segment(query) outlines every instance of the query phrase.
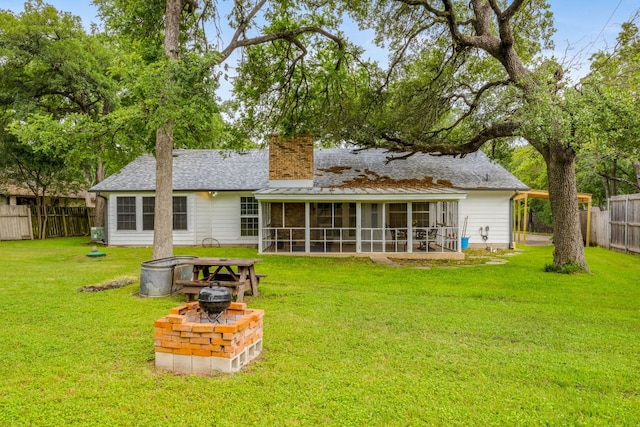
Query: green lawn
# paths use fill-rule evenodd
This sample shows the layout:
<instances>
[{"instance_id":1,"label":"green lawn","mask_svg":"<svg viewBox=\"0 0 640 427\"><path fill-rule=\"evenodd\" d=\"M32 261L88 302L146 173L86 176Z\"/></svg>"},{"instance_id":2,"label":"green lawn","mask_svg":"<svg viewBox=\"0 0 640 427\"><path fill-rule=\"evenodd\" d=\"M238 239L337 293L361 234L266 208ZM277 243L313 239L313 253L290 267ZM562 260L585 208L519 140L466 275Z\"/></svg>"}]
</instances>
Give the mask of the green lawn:
<instances>
[{"instance_id":1,"label":"green lawn","mask_svg":"<svg viewBox=\"0 0 640 427\"><path fill-rule=\"evenodd\" d=\"M640 258L590 247L586 253L593 275L561 275L542 272L551 259L551 247L526 247L504 265L422 269L376 265L367 258L337 258L264 256L256 270L269 275L260 285L261 297L248 297L248 307L265 309L263 356L239 373L212 377L180 376L154 370L153 323L183 301L182 297L139 298L137 284L97 293L78 292L79 288L139 275L141 261L150 259L151 249L105 248L106 258L86 257L91 248L86 239L53 239L45 241L0 242L0 426L64 426L68 425L125 426L278 426L567 425L598 425L635 426L640 424ZM179 248L175 255L256 257L255 251L244 249Z\"/></svg>"}]
</instances>

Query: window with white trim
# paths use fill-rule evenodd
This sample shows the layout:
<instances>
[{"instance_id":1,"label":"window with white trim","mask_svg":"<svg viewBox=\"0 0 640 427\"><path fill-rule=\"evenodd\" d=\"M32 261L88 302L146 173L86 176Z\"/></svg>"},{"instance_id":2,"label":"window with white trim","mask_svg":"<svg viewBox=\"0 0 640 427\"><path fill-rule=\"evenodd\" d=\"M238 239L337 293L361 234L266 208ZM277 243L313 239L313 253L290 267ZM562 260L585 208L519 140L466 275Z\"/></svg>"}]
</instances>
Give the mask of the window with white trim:
<instances>
[{"instance_id":1,"label":"window with white trim","mask_svg":"<svg viewBox=\"0 0 640 427\"><path fill-rule=\"evenodd\" d=\"M174 196L173 199L173 230L187 230L188 228L187 201L187 196Z\"/></svg>"},{"instance_id":2,"label":"window with white trim","mask_svg":"<svg viewBox=\"0 0 640 427\"><path fill-rule=\"evenodd\" d=\"M117 219L117 230L136 230L136 197L132 196L119 196L116 201L117 209L116 207L117 213L116 212Z\"/></svg>"},{"instance_id":3,"label":"window with white trim","mask_svg":"<svg viewBox=\"0 0 640 427\"><path fill-rule=\"evenodd\" d=\"M173 230L188 230L187 196L174 196L172 200L173 206L173 218L172 222ZM142 197L142 230L146 231L150 231L154 230L155 208L155 197L151 196ZM129 224L132 228L121 228L121 215L120 200L118 200L118 230L136 230L135 217L135 197L124 198L127 199L132 199L126 202L134 204L131 206L132 214L128 221L133 221L133 225ZM124 216L125 208L123 206L122 211ZM122 215L123 227L125 219Z\"/></svg>"},{"instance_id":4,"label":"window with white trim","mask_svg":"<svg viewBox=\"0 0 640 427\"><path fill-rule=\"evenodd\" d=\"M154 217L155 201L155 197L142 197L142 216L143 230L147 231L154 229Z\"/></svg>"},{"instance_id":5,"label":"window with white trim","mask_svg":"<svg viewBox=\"0 0 640 427\"><path fill-rule=\"evenodd\" d=\"M240 232L241 236L258 236L258 229L259 225L258 220L258 203L254 197L250 196L242 196L240 199Z\"/></svg>"}]
</instances>

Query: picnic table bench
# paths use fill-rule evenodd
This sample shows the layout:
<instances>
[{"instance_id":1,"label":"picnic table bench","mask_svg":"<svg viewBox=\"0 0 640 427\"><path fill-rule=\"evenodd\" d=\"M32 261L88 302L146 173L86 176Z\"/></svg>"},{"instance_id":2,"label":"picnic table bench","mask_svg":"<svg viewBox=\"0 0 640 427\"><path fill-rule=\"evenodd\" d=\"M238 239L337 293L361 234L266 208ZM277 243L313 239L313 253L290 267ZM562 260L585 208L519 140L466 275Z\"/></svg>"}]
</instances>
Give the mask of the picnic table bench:
<instances>
[{"instance_id":1,"label":"picnic table bench","mask_svg":"<svg viewBox=\"0 0 640 427\"><path fill-rule=\"evenodd\" d=\"M242 302L244 297L245 292L250 291L251 295L258 295L258 284L261 277L265 277L265 275L259 275L255 273L254 265L262 260L261 259L221 258L194 258L182 262L181 265L191 265L193 269L192 278L189 280L177 280L176 285L182 285L183 292L187 297L188 300L193 300L203 287L209 286L212 281L216 281L218 285L230 288L237 302Z\"/></svg>"}]
</instances>

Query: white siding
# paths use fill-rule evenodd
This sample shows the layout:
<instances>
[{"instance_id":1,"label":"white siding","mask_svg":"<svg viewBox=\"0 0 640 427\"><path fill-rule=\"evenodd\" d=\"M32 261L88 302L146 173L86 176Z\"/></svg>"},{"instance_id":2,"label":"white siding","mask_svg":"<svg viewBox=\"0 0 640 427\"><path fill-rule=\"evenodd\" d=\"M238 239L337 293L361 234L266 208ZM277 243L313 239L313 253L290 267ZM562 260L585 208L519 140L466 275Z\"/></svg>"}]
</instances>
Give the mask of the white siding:
<instances>
[{"instance_id":1,"label":"white siding","mask_svg":"<svg viewBox=\"0 0 640 427\"><path fill-rule=\"evenodd\" d=\"M199 192L193 194L194 204L194 209L190 211L190 219L193 226L195 240L194 245L201 245L204 239L212 237L212 223L213 193L209 192Z\"/></svg>"},{"instance_id":2,"label":"white siding","mask_svg":"<svg viewBox=\"0 0 640 427\"><path fill-rule=\"evenodd\" d=\"M196 239L196 235L194 223L194 214L196 210L195 205L196 195L188 193L174 193L173 196L187 196L187 230L177 230L173 231L173 243L177 246L192 246L197 244Z\"/></svg>"},{"instance_id":3,"label":"white siding","mask_svg":"<svg viewBox=\"0 0 640 427\"><path fill-rule=\"evenodd\" d=\"M212 221L211 229L212 235L207 237L213 237L221 244L243 244L258 245L258 237L254 236L244 237L240 235L240 212L240 199L242 196L247 197L253 196L252 192L218 192L212 199L211 221Z\"/></svg>"},{"instance_id":4,"label":"white siding","mask_svg":"<svg viewBox=\"0 0 640 427\"><path fill-rule=\"evenodd\" d=\"M480 228L484 229L489 225L488 238L486 242L489 245L507 245L511 242L510 211L510 197L514 194L510 191L469 191L467 198L459 202L460 216L460 227L463 227L464 218L468 216L468 220L466 232L466 237L469 237L469 244L477 246L485 243L480 234Z\"/></svg>"},{"instance_id":5,"label":"white siding","mask_svg":"<svg viewBox=\"0 0 640 427\"><path fill-rule=\"evenodd\" d=\"M108 195L107 220L107 241L110 246L153 246L153 230L142 230L142 198L155 196L153 193L119 193ZM173 240L175 245L180 246L190 246L198 244L196 230L195 231L196 223L195 218L196 206L202 197L198 194L174 193L174 196L187 196L187 211L188 217L187 230L178 230L173 232ZM136 197L136 230L117 230L117 197Z\"/></svg>"},{"instance_id":6,"label":"white siding","mask_svg":"<svg viewBox=\"0 0 640 427\"><path fill-rule=\"evenodd\" d=\"M111 246L151 246L153 242L153 231L142 231L142 196L152 196L152 193L139 194L133 193L119 193L108 195L107 212L107 228L106 232L107 236L107 243ZM117 230L117 197L136 197L136 230Z\"/></svg>"},{"instance_id":7,"label":"white siding","mask_svg":"<svg viewBox=\"0 0 640 427\"><path fill-rule=\"evenodd\" d=\"M187 196L188 216L188 231L174 231L174 244L178 246L197 246L202 244L203 239L213 237L222 245L258 245L258 236L240 237L240 197L245 196L252 196L252 192L246 192L221 192L175 193L176 196ZM479 231L480 227L489 226L487 245L508 245L511 239L510 230L510 199L512 191L470 191L465 199L459 201L460 228L466 216L468 216L466 236L470 237L469 244L478 246L484 244ZM112 246L151 246L153 242L153 230L142 231L142 196L153 196L153 193L120 193L109 195L107 214L107 234L108 244ZM117 231L117 205L116 198L122 196L136 196L136 207L137 231Z\"/></svg>"}]
</instances>

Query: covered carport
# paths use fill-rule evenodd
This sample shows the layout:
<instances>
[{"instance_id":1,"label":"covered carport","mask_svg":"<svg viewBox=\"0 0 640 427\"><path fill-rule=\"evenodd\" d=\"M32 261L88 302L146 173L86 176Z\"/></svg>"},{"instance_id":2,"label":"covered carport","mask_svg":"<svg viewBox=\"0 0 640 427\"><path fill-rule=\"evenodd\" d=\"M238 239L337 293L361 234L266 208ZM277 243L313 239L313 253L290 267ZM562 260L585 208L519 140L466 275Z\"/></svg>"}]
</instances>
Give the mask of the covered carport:
<instances>
[{"instance_id":1,"label":"covered carport","mask_svg":"<svg viewBox=\"0 0 640 427\"><path fill-rule=\"evenodd\" d=\"M525 244L527 243L527 237L528 199L549 199L549 195L548 191L542 190L531 190L519 192L513 197L513 206L514 212L513 219L514 241ZM578 204L587 204L587 219L586 242L586 246L589 246L591 219L592 194L577 193Z\"/></svg>"}]
</instances>

